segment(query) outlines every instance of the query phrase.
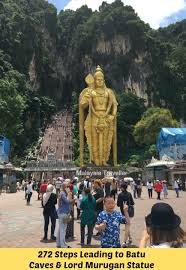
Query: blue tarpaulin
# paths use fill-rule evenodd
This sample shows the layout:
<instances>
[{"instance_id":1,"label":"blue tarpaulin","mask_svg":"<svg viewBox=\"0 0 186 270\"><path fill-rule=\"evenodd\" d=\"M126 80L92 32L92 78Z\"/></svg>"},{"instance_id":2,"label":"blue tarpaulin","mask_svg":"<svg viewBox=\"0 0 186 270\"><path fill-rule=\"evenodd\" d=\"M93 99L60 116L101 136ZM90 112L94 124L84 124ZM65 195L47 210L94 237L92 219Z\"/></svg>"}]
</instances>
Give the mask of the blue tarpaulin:
<instances>
[{"instance_id":1,"label":"blue tarpaulin","mask_svg":"<svg viewBox=\"0 0 186 270\"><path fill-rule=\"evenodd\" d=\"M10 141L5 137L0 135L0 163L7 162L9 161L10 147Z\"/></svg>"},{"instance_id":2,"label":"blue tarpaulin","mask_svg":"<svg viewBox=\"0 0 186 270\"><path fill-rule=\"evenodd\" d=\"M162 128L157 139L157 148L159 152L164 148L168 147L175 144L182 145L186 145L186 128Z\"/></svg>"}]
</instances>

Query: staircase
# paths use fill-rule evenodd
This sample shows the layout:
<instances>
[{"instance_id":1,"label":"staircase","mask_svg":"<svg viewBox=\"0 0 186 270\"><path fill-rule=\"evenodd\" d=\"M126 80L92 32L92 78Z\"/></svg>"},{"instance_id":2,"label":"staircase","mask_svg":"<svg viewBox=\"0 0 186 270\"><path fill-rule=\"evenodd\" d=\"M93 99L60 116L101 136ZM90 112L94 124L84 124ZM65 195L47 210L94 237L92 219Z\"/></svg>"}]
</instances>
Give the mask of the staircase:
<instances>
[{"instance_id":1,"label":"staircase","mask_svg":"<svg viewBox=\"0 0 186 270\"><path fill-rule=\"evenodd\" d=\"M48 160L48 156L52 154L55 158L57 160L61 160L64 162L68 162L73 160L72 147L72 132L71 128L72 120L72 113L66 110L65 111L57 113L53 118L51 124L47 126L47 127L45 131L41 145L41 147L39 151L38 156L39 159Z\"/></svg>"}]
</instances>

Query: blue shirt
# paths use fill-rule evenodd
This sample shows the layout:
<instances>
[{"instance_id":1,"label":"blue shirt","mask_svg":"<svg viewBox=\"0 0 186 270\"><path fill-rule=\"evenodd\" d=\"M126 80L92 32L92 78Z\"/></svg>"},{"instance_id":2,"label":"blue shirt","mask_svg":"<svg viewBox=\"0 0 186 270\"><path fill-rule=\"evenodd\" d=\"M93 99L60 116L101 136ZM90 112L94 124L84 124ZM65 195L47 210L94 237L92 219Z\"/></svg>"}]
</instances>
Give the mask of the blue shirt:
<instances>
[{"instance_id":1,"label":"blue shirt","mask_svg":"<svg viewBox=\"0 0 186 270\"><path fill-rule=\"evenodd\" d=\"M60 194L59 201L60 201L58 210L57 211L58 214L66 214L70 213L70 203L68 199L67 198L67 194L65 192L61 192Z\"/></svg>"},{"instance_id":2,"label":"blue shirt","mask_svg":"<svg viewBox=\"0 0 186 270\"><path fill-rule=\"evenodd\" d=\"M98 225L104 222L108 223L107 224L105 229L101 234L101 247L106 248L112 248L121 247L120 242L120 224L126 224L126 221L124 216L119 212L115 210L114 211L113 213L109 213L105 211L102 211L98 216L96 223Z\"/></svg>"}]
</instances>

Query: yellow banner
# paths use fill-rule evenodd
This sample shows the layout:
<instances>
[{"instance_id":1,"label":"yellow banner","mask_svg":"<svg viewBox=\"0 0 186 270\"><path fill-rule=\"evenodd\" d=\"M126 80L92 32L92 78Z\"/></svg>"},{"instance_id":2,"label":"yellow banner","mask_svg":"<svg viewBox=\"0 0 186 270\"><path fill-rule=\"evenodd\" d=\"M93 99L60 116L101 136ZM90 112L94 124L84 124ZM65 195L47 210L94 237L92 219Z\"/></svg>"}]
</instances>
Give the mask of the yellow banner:
<instances>
[{"instance_id":1,"label":"yellow banner","mask_svg":"<svg viewBox=\"0 0 186 270\"><path fill-rule=\"evenodd\" d=\"M48 249L30 248L32 249L24 248L10 249L0 249L0 270L19 270L42 269L51 269L55 270L59 269L63 270L92 269L104 270L127 269L142 269L165 270L182 270L186 269L186 264L185 260L186 256L186 249L139 249L89 249L91 248L83 249L72 249L74 248L66 249Z\"/></svg>"}]
</instances>

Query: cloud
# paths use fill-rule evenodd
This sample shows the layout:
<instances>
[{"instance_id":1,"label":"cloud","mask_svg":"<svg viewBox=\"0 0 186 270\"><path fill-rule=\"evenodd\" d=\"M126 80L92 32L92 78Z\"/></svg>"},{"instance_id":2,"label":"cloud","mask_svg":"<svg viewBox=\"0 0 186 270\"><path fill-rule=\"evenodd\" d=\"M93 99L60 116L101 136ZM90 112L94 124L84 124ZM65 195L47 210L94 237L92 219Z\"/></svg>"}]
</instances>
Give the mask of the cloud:
<instances>
[{"instance_id":1,"label":"cloud","mask_svg":"<svg viewBox=\"0 0 186 270\"><path fill-rule=\"evenodd\" d=\"M181 10L180 11L175 13L170 16L167 17L162 20L160 26L163 27L168 26L170 24L175 23L182 20L186 18L186 5L185 8Z\"/></svg>"},{"instance_id":2,"label":"cloud","mask_svg":"<svg viewBox=\"0 0 186 270\"><path fill-rule=\"evenodd\" d=\"M169 17L173 14L174 14L178 12L186 7L186 2L183 0L123 0L124 4L127 5L131 5L135 10L138 14L140 18L151 25L151 27L157 29L165 18ZM93 10L97 10L103 1L104 0L70 0L68 4L65 7L65 9L71 9L75 10L83 5L87 5L89 7ZM114 2L114 0L105 0L105 2L110 3Z\"/></svg>"}]
</instances>

